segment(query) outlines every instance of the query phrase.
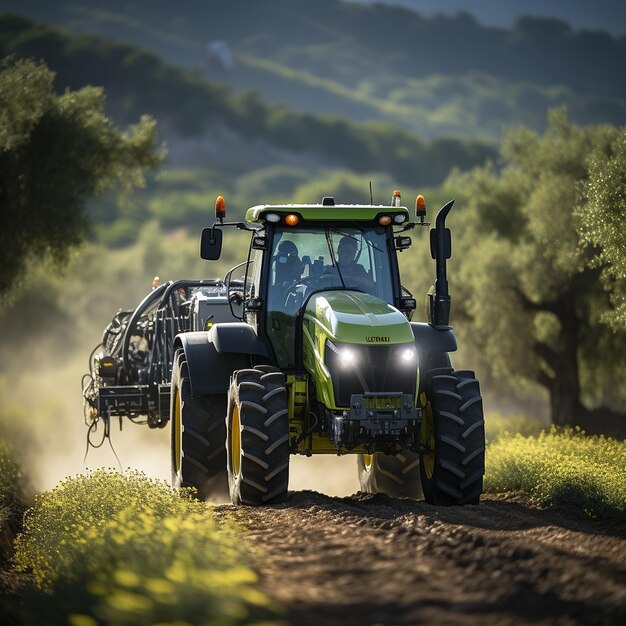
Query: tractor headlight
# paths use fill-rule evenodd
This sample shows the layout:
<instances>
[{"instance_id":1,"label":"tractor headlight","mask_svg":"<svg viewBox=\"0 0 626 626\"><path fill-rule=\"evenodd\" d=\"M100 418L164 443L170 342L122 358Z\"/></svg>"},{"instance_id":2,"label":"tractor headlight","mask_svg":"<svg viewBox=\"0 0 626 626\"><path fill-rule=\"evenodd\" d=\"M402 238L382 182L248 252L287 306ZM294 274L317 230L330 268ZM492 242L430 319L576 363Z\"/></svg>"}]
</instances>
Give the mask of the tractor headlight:
<instances>
[{"instance_id":1,"label":"tractor headlight","mask_svg":"<svg viewBox=\"0 0 626 626\"><path fill-rule=\"evenodd\" d=\"M359 360L358 355L358 350L348 344L336 345L329 341L327 344L327 350L329 350L337 356L335 358L338 365L343 369L347 369L357 364Z\"/></svg>"},{"instance_id":2,"label":"tractor headlight","mask_svg":"<svg viewBox=\"0 0 626 626\"><path fill-rule=\"evenodd\" d=\"M348 367L355 364L357 360L357 356L355 352L349 348L344 347L337 350L340 362L344 367Z\"/></svg>"},{"instance_id":3,"label":"tractor headlight","mask_svg":"<svg viewBox=\"0 0 626 626\"><path fill-rule=\"evenodd\" d=\"M417 355L415 347L411 347L405 349L401 352L400 357L403 363L408 364L413 364L416 360Z\"/></svg>"}]
</instances>

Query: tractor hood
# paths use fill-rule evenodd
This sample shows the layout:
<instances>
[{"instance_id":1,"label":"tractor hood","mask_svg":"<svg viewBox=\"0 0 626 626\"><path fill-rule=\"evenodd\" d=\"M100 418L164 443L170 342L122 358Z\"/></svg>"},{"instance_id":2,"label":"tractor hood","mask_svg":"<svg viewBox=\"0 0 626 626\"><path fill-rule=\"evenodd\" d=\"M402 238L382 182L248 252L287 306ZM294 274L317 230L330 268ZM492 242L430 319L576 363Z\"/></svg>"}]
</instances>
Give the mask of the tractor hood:
<instances>
[{"instance_id":1,"label":"tractor hood","mask_svg":"<svg viewBox=\"0 0 626 626\"><path fill-rule=\"evenodd\" d=\"M336 409L350 405L352 395L367 392L415 395L418 381L417 362L411 358L412 350L407 350L407 344L414 345L414 337L409 322L403 314L382 299L359 291L343 290L330 290L313 294L306 305L303 321L303 363L306 370L312 374L318 400L329 408ZM349 353L356 360L348 366L341 358Z\"/></svg>"},{"instance_id":2,"label":"tractor hood","mask_svg":"<svg viewBox=\"0 0 626 626\"><path fill-rule=\"evenodd\" d=\"M331 340L349 343L370 344L392 344L413 342L414 338L408 320L402 313L380 298L358 291L330 290L314 294L309 300L305 310L304 320L305 326L309 326L309 331L316 332L310 326L315 325Z\"/></svg>"}]
</instances>

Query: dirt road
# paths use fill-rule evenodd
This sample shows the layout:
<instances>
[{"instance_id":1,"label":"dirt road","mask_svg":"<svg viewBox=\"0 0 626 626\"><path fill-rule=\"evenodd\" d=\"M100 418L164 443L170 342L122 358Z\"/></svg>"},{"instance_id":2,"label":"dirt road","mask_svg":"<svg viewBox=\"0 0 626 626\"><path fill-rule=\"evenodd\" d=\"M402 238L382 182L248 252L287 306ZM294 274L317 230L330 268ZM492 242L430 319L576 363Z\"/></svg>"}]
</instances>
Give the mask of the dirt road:
<instances>
[{"instance_id":1,"label":"dirt road","mask_svg":"<svg viewBox=\"0 0 626 626\"><path fill-rule=\"evenodd\" d=\"M593 522L571 511L541 512L512 501L486 499L477 507L440 508L417 502L360 494L347 498L335 498L311 492L293 493L287 504L265 509L219 505L215 511L222 518L233 516L244 528L260 572L262 589L286 606L291 625L456 624L626 624L626 525L613 522Z\"/></svg>"}]
</instances>

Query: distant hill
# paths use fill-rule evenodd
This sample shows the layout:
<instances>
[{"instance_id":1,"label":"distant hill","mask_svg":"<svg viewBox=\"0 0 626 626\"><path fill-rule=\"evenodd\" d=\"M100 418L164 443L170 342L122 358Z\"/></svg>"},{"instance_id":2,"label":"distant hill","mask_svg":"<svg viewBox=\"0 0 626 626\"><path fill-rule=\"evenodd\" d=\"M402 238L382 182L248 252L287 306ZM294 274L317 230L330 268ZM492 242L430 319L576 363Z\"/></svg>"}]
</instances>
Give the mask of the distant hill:
<instances>
[{"instance_id":1,"label":"distant hill","mask_svg":"<svg viewBox=\"0 0 626 626\"><path fill-rule=\"evenodd\" d=\"M93 0L80 6L71 0L22 0L15 10L60 24L74 32L93 33L137 44L156 52L171 62L205 71L207 75L238 90L256 88L267 101L280 102L301 111L341 114L355 120L388 120L426 136L450 135L496 139L504 126L521 122L538 128L544 123L546 108L567 103L574 122L626 124L626 82L619 79L626 64L626 37L617 38L602 32L573 31L566 23L556 19L521 17L511 29L485 27L468 14L425 17L402 7L327 0L278 0L266 3L255 0L229 0L225 2L146 0L131 3L120 0ZM225 41L236 63L231 69L219 69L206 51L208 43Z\"/></svg>"},{"instance_id":2,"label":"distant hill","mask_svg":"<svg viewBox=\"0 0 626 626\"><path fill-rule=\"evenodd\" d=\"M595 0L591 2L574 2L570 0L525 0L521 2L504 2L500 0L354 0L365 3L381 3L402 6L427 15L438 13L453 14L463 11L471 12L482 24L504 28L510 28L519 17L526 15L548 18L556 18L567 22L576 30L602 30L617 36L626 35L626 6L622 0Z\"/></svg>"},{"instance_id":3,"label":"distant hill","mask_svg":"<svg viewBox=\"0 0 626 626\"><path fill-rule=\"evenodd\" d=\"M13 55L43 59L57 74L57 87L77 89L89 83L105 87L111 113L122 125L134 120L142 113L151 113L159 119L162 136L168 141L172 163L179 166L205 167L236 174L272 163L311 164L342 167L357 172L387 172L400 182L434 184L441 182L453 165L465 169L494 156L493 148L482 143L443 138L425 142L418 137L389 124L373 123L358 125L337 117L329 118L295 112L283 106L268 105L253 94L232 95L226 87L215 85L198 73L165 64L155 55L133 46L116 44L101 38L70 35L54 27L15 16L2 16L0 20L0 56Z\"/></svg>"}]
</instances>

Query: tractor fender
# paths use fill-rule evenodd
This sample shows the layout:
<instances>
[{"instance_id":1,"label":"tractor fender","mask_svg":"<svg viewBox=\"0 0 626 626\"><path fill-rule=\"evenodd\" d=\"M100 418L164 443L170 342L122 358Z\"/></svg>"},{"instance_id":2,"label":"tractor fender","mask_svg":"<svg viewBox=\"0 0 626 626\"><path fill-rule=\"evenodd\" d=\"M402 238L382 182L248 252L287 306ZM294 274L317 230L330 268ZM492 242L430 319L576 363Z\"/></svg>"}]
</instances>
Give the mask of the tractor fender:
<instances>
[{"instance_id":1,"label":"tractor fender","mask_svg":"<svg viewBox=\"0 0 626 626\"><path fill-rule=\"evenodd\" d=\"M183 349L187 366L192 395L197 396L209 394L227 394L230 383L230 377L234 371L251 367L251 355L265 356L265 348L249 325L233 323L215 324L209 332L188 332L180 334L175 338L174 349ZM239 328L220 329L220 326L235 326Z\"/></svg>"},{"instance_id":2,"label":"tractor fender","mask_svg":"<svg viewBox=\"0 0 626 626\"><path fill-rule=\"evenodd\" d=\"M259 338L253 328L248 324L241 322L230 322L214 324L209 332L209 339L215 346L216 350L220 353L241 353L260 356L267 357L267 352L264 344Z\"/></svg>"},{"instance_id":3,"label":"tractor fender","mask_svg":"<svg viewBox=\"0 0 626 626\"><path fill-rule=\"evenodd\" d=\"M448 353L453 352L457 350L457 342L454 334L452 328L436 328L426 323L421 323L411 322L410 324L413 334L418 355L420 371L424 372L436 368L450 366L450 359Z\"/></svg>"}]
</instances>

